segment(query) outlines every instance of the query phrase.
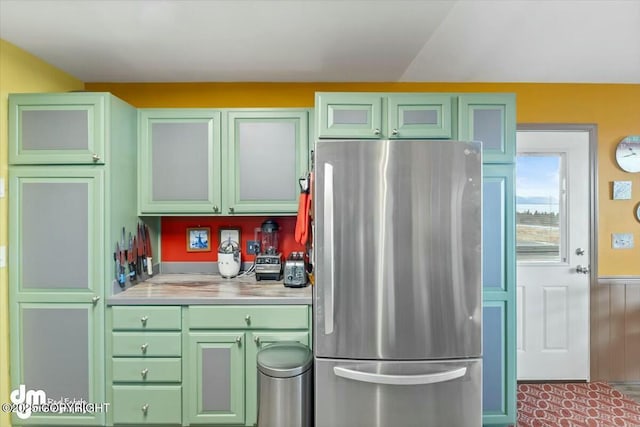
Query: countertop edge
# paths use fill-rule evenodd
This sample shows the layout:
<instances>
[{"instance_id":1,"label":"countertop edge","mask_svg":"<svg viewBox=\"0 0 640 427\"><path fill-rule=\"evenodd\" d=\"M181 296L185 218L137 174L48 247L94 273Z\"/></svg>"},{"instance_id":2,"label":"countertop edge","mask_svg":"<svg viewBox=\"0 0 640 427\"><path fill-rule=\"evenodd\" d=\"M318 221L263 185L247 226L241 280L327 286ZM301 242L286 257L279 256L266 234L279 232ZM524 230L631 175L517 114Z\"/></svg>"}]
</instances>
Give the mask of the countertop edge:
<instances>
[{"instance_id":1,"label":"countertop edge","mask_svg":"<svg viewBox=\"0 0 640 427\"><path fill-rule=\"evenodd\" d=\"M173 297L169 298L153 297L131 297L127 298L107 298L106 303L107 306L129 305L312 305L312 297L245 297L223 298L189 297Z\"/></svg>"}]
</instances>

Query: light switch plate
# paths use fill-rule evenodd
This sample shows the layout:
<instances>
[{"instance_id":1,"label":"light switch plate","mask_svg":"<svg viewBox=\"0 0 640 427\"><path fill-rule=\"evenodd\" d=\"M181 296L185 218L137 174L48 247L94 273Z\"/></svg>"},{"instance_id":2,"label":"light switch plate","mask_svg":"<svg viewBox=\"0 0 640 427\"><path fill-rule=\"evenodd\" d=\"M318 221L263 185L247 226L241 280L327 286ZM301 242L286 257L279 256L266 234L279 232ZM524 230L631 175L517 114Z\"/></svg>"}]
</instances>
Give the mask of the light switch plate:
<instances>
[{"instance_id":1,"label":"light switch plate","mask_svg":"<svg viewBox=\"0 0 640 427\"><path fill-rule=\"evenodd\" d=\"M0 198L4 198L5 196L5 181L4 177L0 177Z\"/></svg>"},{"instance_id":2,"label":"light switch plate","mask_svg":"<svg viewBox=\"0 0 640 427\"><path fill-rule=\"evenodd\" d=\"M628 200L632 198L632 181L613 181L613 200Z\"/></svg>"},{"instance_id":3,"label":"light switch plate","mask_svg":"<svg viewBox=\"0 0 640 427\"><path fill-rule=\"evenodd\" d=\"M0 246L0 268L6 268L7 264L7 247L5 246Z\"/></svg>"},{"instance_id":4,"label":"light switch plate","mask_svg":"<svg viewBox=\"0 0 640 427\"><path fill-rule=\"evenodd\" d=\"M612 249L634 249L634 237L633 233L613 233L612 236Z\"/></svg>"}]
</instances>

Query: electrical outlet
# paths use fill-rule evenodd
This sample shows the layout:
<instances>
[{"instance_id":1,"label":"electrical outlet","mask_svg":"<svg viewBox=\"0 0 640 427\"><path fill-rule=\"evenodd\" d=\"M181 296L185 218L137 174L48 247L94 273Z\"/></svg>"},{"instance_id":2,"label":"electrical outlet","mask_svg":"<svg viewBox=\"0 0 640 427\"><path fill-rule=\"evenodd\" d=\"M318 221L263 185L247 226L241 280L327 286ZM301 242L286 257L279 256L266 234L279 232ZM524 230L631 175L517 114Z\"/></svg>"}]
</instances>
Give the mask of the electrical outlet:
<instances>
[{"instance_id":1,"label":"electrical outlet","mask_svg":"<svg viewBox=\"0 0 640 427\"><path fill-rule=\"evenodd\" d=\"M246 247L247 254L258 254L260 250L260 245L258 241L254 240L248 240L247 243L247 249Z\"/></svg>"}]
</instances>

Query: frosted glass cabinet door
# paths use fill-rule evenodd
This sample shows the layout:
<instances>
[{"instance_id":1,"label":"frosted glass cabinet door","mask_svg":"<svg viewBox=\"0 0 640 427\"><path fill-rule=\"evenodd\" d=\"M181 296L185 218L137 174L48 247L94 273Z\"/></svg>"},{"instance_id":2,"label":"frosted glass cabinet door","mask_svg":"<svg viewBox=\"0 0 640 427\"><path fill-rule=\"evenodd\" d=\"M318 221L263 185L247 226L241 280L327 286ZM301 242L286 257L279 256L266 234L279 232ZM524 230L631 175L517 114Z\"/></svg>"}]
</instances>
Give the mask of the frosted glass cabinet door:
<instances>
[{"instance_id":1,"label":"frosted glass cabinet door","mask_svg":"<svg viewBox=\"0 0 640 427\"><path fill-rule=\"evenodd\" d=\"M108 94L90 93L66 93L62 94L18 94L9 96L9 127L10 141L9 160L10 164L103 164L105 157L105 107Z\"/></svg>"},{"instance_id":2,"label":"frosted glass cabinet door","mask_svg":"<svg viewBox=\"0 0 640 427\"><path fill-rule=\"evenodd\" d=\"M244 422L245 410L244 366L245 344L244 333L240 331L236 333L211 332L189 333L189 344L188 353L190 360L183 360L183 368L189 371L183 376L186 380L185 389L183 393L183 410L188 411L188 423L193 424L240 424Z\"/></svg>"},{"instance_id":3,"label":"frosted glass cabinet door","mask_svg":"<svg viewBox=\"0 0 640 427\"><path fill-rule=\"evenodd\" d=\"M452 137L452 118L451 114L452 104L452 96L448 95L422 94L395 94L388 97L388 122L387 133L389 138L441 138L446 139Z\"/></svg>"},{"instance_id":4,"label":"frosted glass cabinet door","mask_svg":"<svg viewBox=\"0 0 640 427\"><path fill-rule=\"evenodd\" d=\"M483 286L485 291L507 291L510 283L513 287L515 273L514 236L513 165L484 165L483 170L483 247L482 255L483 259Z\"/></svg>"},{"instance_id":5,"label":"frosted glass cabinet door","mask_svg":"<svg viewBox=\"0 0 640 427\"><path fill-rule=\"evenodd\" d=\"M382 138L382 96L377 94L337 93L318 93L315 100L318 130L317 136L321 138L353 138L376 139Z\"/></svg>"},{"instance_id":6,"label":"frosted glass cabinet door","mask_svg":"<svg viewBox=\"0 0 640 427\"><path fill-rule=\"evenodd\" d=\"M200 213L215 214L221 212L220 164L221 160L220 135L220 113L209 110L198 110L182 109L180 110L141 110L139 114L140 137L139 152L139 206L141 214L176 213Z\"/></svg>"},{"instance_id":7,"label":"frosted glass cabinet door","mask_svg":"<svg viewBox=\"0 0 640 427\"><path fill-rule=\"evenodd\" d=\"M515 158L516 115L515 110L515 94L466 94L459 96L458 102L459 114L459 138L463 140L470 140L483 141L483 163L513 163Z\"/></svg>"},{"instance_id":8,"label":"frosted glass cabinet door","mask_svg":"<svg viewBox=\"0 0 640 427\"><path fill-rule=\"evenodd\" d=\"M508 301L485 301L483 309L483 424L502 425L507 425L515 423L515 403L516 393L515 370L515 355L512 350L514 335L514 325L507 322L508 314L507 307Z\"/></svg>"},{"instance_id":9,"label":"frosted glass cabinet door","mask_svg":"<svg viewBox=\"0 0 640 427\"><path fill-rule=\"evenodd\" d=\"M292 110L290 111L232 111L228 113L228 163L223 163L223 176L227 178L225 205L228 213L296 213L298 206L298 195L300 191L298 178L307 172L308 156L308 110Z\"/></svg>"},{"instance_id":10,"label":"frosted glass cabinet door","mask_svg":"<svg viewBox=\"0 0 640 427\"><path fill-rule=\"evenodd\" d=\"M20 348L12 349L11 374L12 390L17 389L23 383L27 390L43 390L47 398L57 401L65 399L95 403L104 402L104 375L103 362L99 355L103 335L96 320L102 316L102 307L91 304L63 303L18 303L16 307L12 307L12 323L13 343ZM98 411L94 413L79 414L33 413L27 420L30 424L47 425L102 425L105 416L104 412ZM25 422L14 416L12 423Z\"/></svg>"},{"instance_id":11,"label":"frosted glass cabinet door","mask_svg":"<svg viewBox=\"0 0 640 427\"><path fill-rule=\"evenodd\" d=\"M25 167L14 167L10 170L11 200L10 214L11 232L10 240L19 244L10 245L10 257L11 261L10 276L11 288L19 299L28 296L49 302L90 302L93 297L102 294L103 265L94 261L104 259L103 250L103 173L101 169L91 169L80 167L60 169L54 166Z\"/></svg>"}]
</instances>

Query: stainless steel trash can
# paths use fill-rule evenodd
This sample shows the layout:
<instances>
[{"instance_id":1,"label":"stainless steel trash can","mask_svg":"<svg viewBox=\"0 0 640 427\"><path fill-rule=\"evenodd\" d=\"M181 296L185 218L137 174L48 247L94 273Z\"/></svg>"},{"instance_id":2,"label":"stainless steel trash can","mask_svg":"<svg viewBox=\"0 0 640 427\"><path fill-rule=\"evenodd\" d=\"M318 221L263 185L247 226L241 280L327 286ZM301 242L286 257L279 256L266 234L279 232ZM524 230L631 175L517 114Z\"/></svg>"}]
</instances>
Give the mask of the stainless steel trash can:
<instances>
[{"instance_id":1,"label":"stainless steel trash can","mask_svg":"<svg viewBox=\"0 0 640 427\"><path fill-rule=\"evenodd\" d=\"M312 372L313 354L307 346L296 342L282 342L273 344L259 351L257 355L258 379L258 427L311 427L313 414L312 381L313 377Z\"/></svg>"}]
</instances>

